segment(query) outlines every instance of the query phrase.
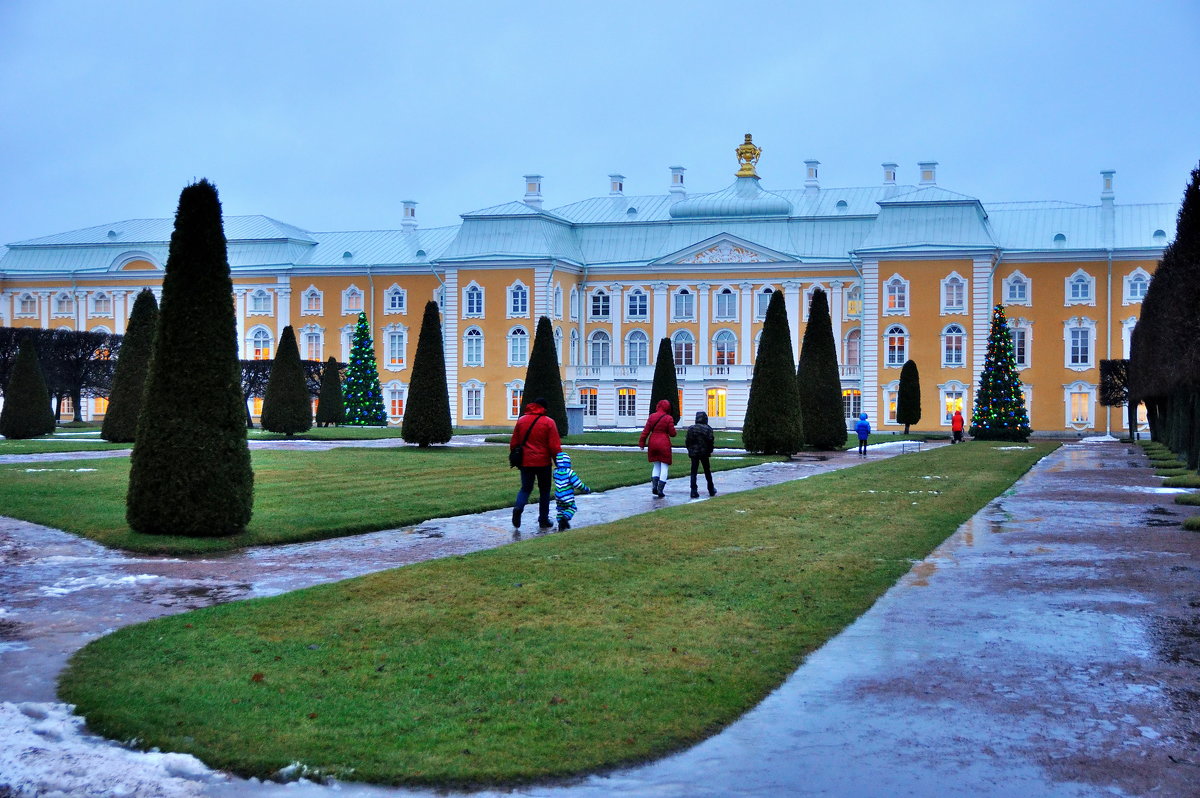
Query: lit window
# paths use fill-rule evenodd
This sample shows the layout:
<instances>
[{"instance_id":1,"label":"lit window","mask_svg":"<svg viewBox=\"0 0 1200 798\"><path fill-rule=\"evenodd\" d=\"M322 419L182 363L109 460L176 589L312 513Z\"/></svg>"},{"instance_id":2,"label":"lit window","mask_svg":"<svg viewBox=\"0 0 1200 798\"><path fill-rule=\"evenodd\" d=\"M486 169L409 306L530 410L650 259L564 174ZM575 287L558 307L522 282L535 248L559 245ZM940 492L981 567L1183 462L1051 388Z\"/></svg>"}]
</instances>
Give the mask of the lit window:
<instances>
[{"instance_id":1,"label":"lit window","mask_svg":"<svg viewBox=\"0 0 1200 798\"><path fill-rule=\"evenodd\" d=\"M844 389L842 393L844 413L845 418L857 420L861 410L861 391L857 389Z\"/></svg>"},{"instance_id":2,"label":"lit window","mask_svg":"<svg viewBox=\"0 0 1200 798\"><path fill-rule=\"evenodd\" d=\"M92 399L93 405L93 415L101 415L106 414L108 408L109 400L103 397L95 397Z\"/></svg>"},{"instance_id":3,"label":"lit window","mask_svg":"<svg viewBox=\"0 0 1200 798\"><path fill-rule=\"evenodd\" d=\"M405 411L405 398L403 389L399 387L390 387L388 393L388 398L389 416L396 418L402 418Z\"/></svg>"},{"instance_id":4,"label":"lit window","mask_svg":"<svg viewBox=\"0 0 1200 798\"><path fill-rule=\"evenodd\" d=\"M731 366L735 364L736 360L736 356L737 344L735 335L728 330L723 330L718 332L714 339L714 364L718 366Z\"/></svg>"},{"instance_id":5,"label":"lit window","mask_svg":"<svg viewBox=\"0 0 1200 798\"><path fill-rule=\"evenodd\" d=\"M724 418L726 415L727 401L727 389L723 388L709 388L706 392L706 398L707 414L712 418Z\"/></svg>"},{"instance_id":6,"label":"lit window","mask_svg":"<svg viewBox=\"0 0 1200 798\"><path fill-rule=\"evenodd\" d=\"M611 340L608 334L602 331L597 331L589 338L589 363L593 366L608 366L611 362Z\"/></svg>"},{"instance_id":7,"label":"lit window","mask_svg":"<svg viewBox=\"0 0 1200 798\"><path fill-rule=\"evenodd\" d=\"M758 318L765 318L772 294L774 293L774 289L770 287L764 287L756 296L756 314Z\"/></svg>"},{"instance_id":8,"label":"lit window","mask_svg":"<svg viewBox=\"0 0 1200 798\"><path fill-rule=\"evenodd\" d=\"M93 313L97 316L108 316L112 314L112 301L110 296L102 292L97 292L93 298Z\"/></svg>"},{"instance_id":9,"label":"lit window","mask_svg":"<svg viewBox=\"0 0 1200 798\"><path fill-rule=\"evenodd\" d=\"M898 400L898 388L890 388L884 391L886 414L886 423L893 424L897 423L896 417Z\"/></svg>"},{"instance_id":10,"label":"lit window","mask_svg":"<svg viewBox=\"0 0 1200 798\"><path fill-rule=\"evenodd\" d=\"M646 334L638 329L628 335L627 344L627 364L633 366L644 366L648 364L648 338Z\"/></svg>"},{"instance_id":11,"label":"lit window","mask_svg":"<svg viewBox=\"0 0 1200 798\"><path fill-rule=\"evenodd\" d=\"M898 325L894 325L885 332L886 348L886 366L891 367L901 367L907 361L907 343L908 335L904 328Z\"/></svg>"},{"instance_id":12,"label":"lit window","mask_svg":"<svg viewBox=\"0 0 1200 798\"><path fill-rule=\"evenodd\" d=\"M483 365L483 333L478 327L471 327L465 332L464 357L464 364L470 366L479 366Z\"/></svg>"},{"instance_id":13,"label":"lit window","mask_svg":"<svg viewBox=\"0 0 1200 798\"><path fill-rule=\"evenodd\" d=\"M387 335L387 358L388 368L393 369L403 368L405 364L406 333L403 331L390 331Z\"/></svg>"},{"instance_id":14,"label":"lit window","mask_svg":"<svg viewBox=\"0 0 1200 798\"><path fill-rule=\"evenodd\" d=\"M627 295L627 314L630 319L644 319L648 317L648 299L646 294L639 289L635 289Z\"/></svg>"},{"instance_id":15,"label":"lit window","mask_svg":"<svg viewBox=\"0 0 1200 798\"><path fill-rule=\"evenodd\" d=\"M479 317L484 315L484 298L483 291L479 286L471 285L466 290L465 315L472 317Z\"/></svg>"},{"instance_id":16,"label":"lit window","mask_svg":"<svg viewBox=\"0 0 1200 798\"><path fill-rule=\"evenodd\" d=\"M962 327L958 325L950 325L943 331L943 366L952 367L962 366L965 362L965 333Z\"/></svg>"},{"instance_id":17,"label":"lit window","mask_svg":"<svg viewBox=\"0 0 1200 798\"><path fill-rule=\"evenodd\" d=\"M607 293L601 290L592 294L591 299L591 319L606 319L610 317L611 307L610 297Z\"/></svg>"},{"instance_id":18,"label":"lit window","mask_svg":"<svg viewBox=\"0 0 1200 798\"><path fill-rule=\"evenodd\" d=\"M529 312L529 297L527 288L525 286L518 284L509 289L509 308L511 316L527 316Z\"/></svg>"},{"instance_id":19,"label":"lit window","mask_svg":"<svg viewBox=\"0 0 1200 798\"><path fill-rule=\"evenodd\" d=\"M694 364L694 347L695 345L693 336L688 331L680 331L673 336L672 341L673 353L674 361L676 366L689 366Z\"/></svg>"},{"instance_id":20,"label":"lit window","mask_svg":"<svg viewBox=\"0 0 1200 798\"><path fill-rule=\"evenodd\" d=\"M737 296L730 288L725 288L716 294L716 318L719 320L732 320L736 318L737 302Z\"/></svg>"},{"instance_id":21,"label":"lit window","mask_svg":"<svg viewBox=\"0 0 1200 798\"><path fill-rule=\"evenodd\" d=\"M860 285L854 285L845 293L846 309L847 316L859 316L862 312L862 290Z\"/></svg>"},{"instance_id":22,"label":"lit window","mask_svg":"<svg viewBox=\"0 0 1200 798\"><path fill-rule=\"evenodd\" d=\"M253 360L267 360L271 358L271 348L272 340L268 331L262 328L258 328L251 334L251 351Z\"/></svg>"},{"instance_id":23,"label":"lit window","mask_svg":"<svg viewBox=\"0 0 1200 798\"><path fill-rule=\"evenodd\" d=\"M528 335L525 329L518 327L510 331L509 336L509 366L522 366L527 364L528 354Z\"/></svg>"},{"instance_id":24,"label":"lit window","mask_svg":"<svg viewBox=\"0 0 1200 798\"><path fill-rule=\"evenodd\" d=\"M1086 425L1090 423L1091 397L1089 392L1074 391L1070 393L1069 398L1070 403L1071 423Z\"/></svg>"},{"instance_id":25,"label":"lit window","mask_svg":"<svg viewBox=\"0 0 1200 798\"><path fill-rule=\"evenodd\" d=\"M677 319L690 319L694 318L694 295L685 288L680 290L675 294L674 301L674 317Z\"/></svg>"},{"instance_id":26,"label":"lit window","mask_svg":"<svg viewBox=\"0 0 1200 798\"><path fill-rule=\"evenodd\" d=\"M944 410L943 423L950 423L955 412L962 412L964 408L963 398L965 393L960 389L949 389L943 390L943 404Z\"/></svg>"},{"instance_id":27,"label":"lit window","mask_svg":"<svg viewBox=\"0 0 1200 798\"><path fill-rule=\"evenodd\" d=\"M898 277L894 277L886 283L886 297L885 312L892 313L906 313L908 308L907 301L907 283Z\"/></svg>"},{"instance_id":28,"label":"lit window","mask_svg":"<svg viewBox=\"0 0 1200 798\"><path fill-rule=\"evenodd\" d=\"M591 416L596 416L598 412L598 389L594 387L579 388L579 401L583 408L584 415Z\"/></svg>"},{"instance_id":29,"label":"lit window","mask_svg":"<svg viewBox=\"0 0 1200 798\"><path fill-rule=\"evenodd\" d=\"M633 416L637 414L636 404L637 396L636 388L630 387L618 388L617 395L617 414L620 416Z\"/></svg>"},{"instance_id":30,"label":"lit window","mask_svg":"<svg viewBox=\"0 0 1200 798\"><path fill-rule=\"evenodd\" d=\"M523 403L523 387L514 387L509 388L509 418L515 418L520 417Z\"/></svg>"},{"instance_id":31,"label":"lit window","mask_svg":"<svg viewBox=\"0 0 1200 798\"><path fill-rule=\"evenodd\" d=\"M343 312L350 313L357 313L362 311L363 307L363 293L354 287L352 287L343 293Z\"/></svg>"},{"instance_id":32,"label":"lit window","mask_svg":"<svg viewBox=\"0 0 1200 798\"><path fill-rule=\"evenodd\" d=\"M251 400L251 412L253 416L261 416L263 405L263 397L253 397Z\"/></svg>"}]
</instances>

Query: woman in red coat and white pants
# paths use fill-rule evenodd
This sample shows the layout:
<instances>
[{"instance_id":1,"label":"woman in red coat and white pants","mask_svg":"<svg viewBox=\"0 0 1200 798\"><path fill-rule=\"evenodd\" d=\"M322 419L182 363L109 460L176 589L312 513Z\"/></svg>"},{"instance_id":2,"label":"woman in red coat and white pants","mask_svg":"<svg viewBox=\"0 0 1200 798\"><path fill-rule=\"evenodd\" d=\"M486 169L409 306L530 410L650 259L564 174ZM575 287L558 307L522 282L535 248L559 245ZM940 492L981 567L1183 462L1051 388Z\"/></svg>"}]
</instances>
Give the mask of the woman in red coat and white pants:
<instances>
[{"instance_id":1,"label":"woman in red coat and white pants","mask_svg":"<svg viewBox=\"0 0 1200 798\"><path fill-rule=\"evenodd\" d=\"M663 399L658 402L656 411L650 416L639 438L639 447L648 449L648 460L652 465L652 494L659 497L665 496L665 485L668 475L668 468L672 461L671 438L677 435L669 400Z\"/></svg>"}]
</instances>

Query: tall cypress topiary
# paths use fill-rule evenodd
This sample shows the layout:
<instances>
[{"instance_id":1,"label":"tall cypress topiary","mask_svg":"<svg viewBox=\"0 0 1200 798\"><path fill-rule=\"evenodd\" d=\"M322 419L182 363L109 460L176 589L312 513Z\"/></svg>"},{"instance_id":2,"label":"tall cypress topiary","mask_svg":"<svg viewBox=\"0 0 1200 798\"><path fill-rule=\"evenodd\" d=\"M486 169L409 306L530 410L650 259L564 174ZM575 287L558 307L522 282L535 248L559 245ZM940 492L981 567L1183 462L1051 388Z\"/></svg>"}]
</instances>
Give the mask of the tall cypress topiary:
<instances>
[{"instance_id":1,"label":"tall cypress topiary","mask_svg":"<svg viewBox=\"0 0 1200 798\"><path fill-rule=\"evenodd\" d=\"M440 314L437 302L430 301L426 304L414 360L407 405L402 424L402 438L409 443L416 443L421 447L449 442L453 434L453 425L450 413Z\"/></svg>"},{"instance_id":2,"label":"tall cypress topiary","mask_svg":"<svg viewBox=\"0 0 1200 798\"><path fill-rule=\"evenodd\" d=\"M325 365L321 375L316 422L318 426L338 425L342 423L344 418L344 409L341 376L339 364L334 357L330 356Z\"/></svg>"},{"instance_id":3,"label":"tall cypress topiary","mask_svg":"<svg viewBox=\"0 0 1200 798\"><path fill-rule=\"evenodd\" d=\"M911 425L919 423L922 415L920 382L919 373L916 363L910 359L904 363L901 370L897 395L896 419L898 423L904 424L904 434L908 434Z\"/></svg>"},{"instance_id":4,"label":"tall cypress topiary","mask_svg":"<svg viewBox=\"0 0 1200 798\"><path fill-rule=\"evenodd\" d=\"M975 400L974 409L968 434L979 440L1026 441L1031 433L1027 412L1021 391L1021 382L1018 375L1011 334L1002 304L994 307L984 364Z\"/></svg>"},{"instance_id":5,"label":"tall cypress topiary","mask_svg":"<svg viewBox=\"0 0 1200 798\"><path fill-rule=\"evenodd\" d=\"M527 402L539 398L545 398L547 406L546 414L556 422L560 436L567 434L566 409L558 358L551 320L543 315L539 320L524 382L524 396Z\"/></svg>"},{"instance_id":6,"label":"tall cypress topiary","mask_svg":"<svg viewBox=\"0 0 1200 798\"><path fill-rule=\"evenodd\" d=\"M107 411L102 424L101 437L111 442L134 442L145 389L146 379L149 369L158 317L158 304L152 291L144 288L136 297L117 360Z\"/></svg>"},{"instance_id":7,"label":"tall cypress topiary","mask_svg":"<svg viewBox=\"0 0 1200 798\"><path fill-rule=\"evenodd\" d=\"M665 399L669 401L671 406L671 413L676 424L680 421L681 413L679 394L674 356L670 339L663 337L660 342L656 358L649 405L649 413L656 412L658 401Z\"/></svg>"},{"instance_id":8,"label":"tall cypress topiary","mask_svg":"<svg viewBox=\"0 0 1200 798\"><path fill-rule=\"evenodd\" d=\"M384 406L372 338L366 314L362 312L359 316L353 335L350 357L343 386L344 414L344 423L348 425L367 426L382 426L387 424L387 417Z\"/></svg>"},{"instance_id":9,"label":"tall cypress topiary","mask_svg":"<svg viewBox=\"0 0 1200 798\"><path fill-rule=\"evenodd\" d=\"M313 413L304 370L292 325L284 327L270 371L270 375L264 397L260 423L264 430L291 435L309 430L312 426Z\"/></svg>"},{"instance_id":10,"label":"tall cypress topiary","mask_svg":"<svg viewBox=\"0 0 1200 798\"><path fill-rule=\"evenodd\" d=\"M823 290L815 289L811 300L808 323L804 334L797 375L805 443L818 450L836 450L846 447L847 428L841 390L841 382L827 296Z\"/></svg>"},{"instance_id":11,"label":"tall cypress topiary","mask_svg":"<svg viewBox=\"0 0 1200 798\"><path fill-rule=\"evenodd\" d=\"M37 351L30 336L21 341L4 394L3 408L0 412L0 434L9 439L29 439L52 433L55 428L55 418L51 406L49 394L39 361Z\"/></svg>"},{"instance_id":12,"label":"tall cypress topiary","mask_svg":"<svg viewBox=\"0 0 1200 798\"><path fill-rule=\"evenodd\" d=\"M247 442L231 281L217 189L205 179L181 191L162 287L162 300L144 400L145 411L140 414L131 460L126 518L133 529L140 533L197 536L218 536L241 532L252 517L253 475Z\"/></svg>"},{"instance_id":13,"label":"tall cypress topiary","mask_svg":"<svg viewBox=\"0 0 1200 798\"><path fill-rule=\"evenodd\" d=\"M775 454L791 454L800 450L804 441L804 426L796 375L796 365L793 355L789 323L782 293L777 291L772 294L765 318L753 373L743 431L743 442L747 451Z\"/></svg>"}]
</instances>

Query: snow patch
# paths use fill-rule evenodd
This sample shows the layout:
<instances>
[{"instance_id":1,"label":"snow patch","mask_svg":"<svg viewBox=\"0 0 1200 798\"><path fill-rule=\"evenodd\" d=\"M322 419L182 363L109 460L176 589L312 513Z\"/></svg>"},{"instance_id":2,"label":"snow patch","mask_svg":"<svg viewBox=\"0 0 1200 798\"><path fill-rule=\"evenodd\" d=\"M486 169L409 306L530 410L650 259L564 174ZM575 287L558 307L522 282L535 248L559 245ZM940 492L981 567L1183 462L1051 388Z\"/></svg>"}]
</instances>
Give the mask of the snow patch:
<instances>
[{"instance_id":1,"label":"snow patch","mask_svg":"<svg viewBox=\"0 0 1200 798\"><path fill-rule=\"evenodd\" d=\"M1080 439L1080 442L1087 443L1117 442L1120 439L1107 434L1105 435L1084 437Z\"/></svg>"},{"instance_id":2,"label":"snow patch","mask_svg":"<svg viewBox=\"0 0 1200 798\"><path fill-rule=\"evenodd\" d=\"M86 472L93 472L98 470L94 468L77 468L73 469L57 468L28 468L24 469L24 473L50 472L67 472L71 473Z\"/></svg>"},{"instance_id":3,"label":"snow patch","mask_svg":"<svg viewBox=\"0 0 1200 798\"><path fill-rule=\"evenodd\" d=\"M1026 450L1034 448L1034 447L1026 445L1020 446L1012 446L994 447L994 451Z\"/></svg>"},{"instance_id":4,"label":"snow patch","mask_svg":"<svg viewBox=\"0 0 1200 798\"><path fill-rule=\"evenodd\" d=\"M134 576L124 576L120 577L100 576L77 577L58 580L54 585L40 587L41 594L48 596L63 596L85 589L141 585L160 579L160 576L151 574L141 574Z\"/></svg>"}]
</instances>

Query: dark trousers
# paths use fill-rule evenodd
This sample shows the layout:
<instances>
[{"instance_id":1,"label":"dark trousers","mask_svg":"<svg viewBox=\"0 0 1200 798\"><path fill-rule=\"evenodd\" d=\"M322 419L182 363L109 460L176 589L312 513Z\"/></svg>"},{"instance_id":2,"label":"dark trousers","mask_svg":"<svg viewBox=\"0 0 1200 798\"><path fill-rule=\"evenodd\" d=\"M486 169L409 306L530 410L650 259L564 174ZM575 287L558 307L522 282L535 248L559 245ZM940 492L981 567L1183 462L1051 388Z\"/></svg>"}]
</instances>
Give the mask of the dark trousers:
<instances>
[{"instance_id":1,"label":"dark trousers","mask_svg":"<svg viewBox=\"0 0 1200 798\"><path fill-rule=\"evenodd\" d=\"M545 466L520 466L521 487L517 495L512 517L514 528L519 528L523 511L531 495L535 478L537 482L539 493L539 514L538 521L540 526L550 526L549 508L552 491L552 468L549 464Z\"/></svg>"},{"instance_id":2,"label":"dark trousers","mask_svg":"<svg viewBox=\"0 0 1200 798\"><path fill-rule=\"evenodd\" d=\"M697 481L698 467L702 466L707 483L708 490L712 492L716 490L713 482L708 455L697 456L690 456L691 463L690 470L690 488L693 493L698 492Z\"/></svg>"}]
</instances>

